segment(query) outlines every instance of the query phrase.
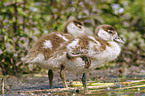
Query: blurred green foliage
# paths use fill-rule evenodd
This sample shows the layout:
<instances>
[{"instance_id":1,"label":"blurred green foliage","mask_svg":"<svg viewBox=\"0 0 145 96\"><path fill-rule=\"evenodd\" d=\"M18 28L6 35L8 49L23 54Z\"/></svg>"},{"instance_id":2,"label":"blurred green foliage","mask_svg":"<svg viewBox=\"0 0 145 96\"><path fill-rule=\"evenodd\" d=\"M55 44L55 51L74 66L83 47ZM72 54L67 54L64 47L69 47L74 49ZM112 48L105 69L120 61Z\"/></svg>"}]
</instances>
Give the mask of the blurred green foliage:
<instances>
[{"instance_id":1,"label":"blurred green foliage","mask_svg":"<svg viewBox=\"0 0 145 96\"><path fill-rule=\"evenodd\" d=\"M30 71L30 65L21 62L21 57L25 56L34 43L38 40L39 37L50 32L55 31L62 31L65 22L72 16L79 20L83 21L86 27L94 29L99 24L109 24L115 27L118 31L121 36L126 42L124 47L122 53L117 61L116 61L119 66L122 66L122 64L126 64L129 66L134 65L139 66L145 64L145 8L145 0L1 0L0 3L0 67L3 75L10 74L16 75L22 73L29 73L40 69L36 68Z\"/></svg>"}]
</instances>

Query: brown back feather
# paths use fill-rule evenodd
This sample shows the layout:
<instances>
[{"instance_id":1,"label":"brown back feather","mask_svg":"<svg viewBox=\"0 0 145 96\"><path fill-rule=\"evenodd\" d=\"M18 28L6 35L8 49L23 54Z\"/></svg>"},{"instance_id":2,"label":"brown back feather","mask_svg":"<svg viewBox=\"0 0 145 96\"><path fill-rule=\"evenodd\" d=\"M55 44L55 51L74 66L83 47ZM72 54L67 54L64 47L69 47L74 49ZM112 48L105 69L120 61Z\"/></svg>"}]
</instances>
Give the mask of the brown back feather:
<instances>
[{"instance_id":1,"label":"brown back feather","mask_svg":"<svg viewBox=\"0 0 145 96\"><path fill-rule=\"evenodd\" d=\"M56 50L60 47L62 43L66 42L64 39L56 35L57 33L58 32L52 32L52 33L42 36L31 49L29 55L31 55L31 57L35 57L36 56L40 53L44 55L45 59L47 59L51 57ZM44 45L45 40L50 40L53 47L51 48L53 49L48 48L44 48L43 49ZM73 37L73 36L68 34L60 33L58 34L60 34L64 36L68 39L74 38Z\"/></svg>"}]
</instances>

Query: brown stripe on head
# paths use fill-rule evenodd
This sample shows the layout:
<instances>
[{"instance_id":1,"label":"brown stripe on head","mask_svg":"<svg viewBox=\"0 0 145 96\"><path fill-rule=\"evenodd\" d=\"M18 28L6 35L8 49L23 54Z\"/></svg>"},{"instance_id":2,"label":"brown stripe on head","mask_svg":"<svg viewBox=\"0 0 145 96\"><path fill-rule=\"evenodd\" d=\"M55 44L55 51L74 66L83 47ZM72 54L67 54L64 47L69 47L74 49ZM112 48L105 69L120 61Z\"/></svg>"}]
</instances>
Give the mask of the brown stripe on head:
<instances>
[{"instance_id":1,"label":"brown stripe on head","mask_svg":"<svg viewBox=\"0 0 145 96\"><path fill-rule=\"evenodd\" d=\"M71 23L73 22L77 27L85 26L84 25L84 24L78 20L72 19L74 20L70 20L66 22L63 32L65 33L69 33L68 32L67 26Z\"/></svg>"},{"instance_id":2,"label":"brown stripe on head","mask_svg":"<svg viewBox=\"0 0 145 96\"><path fill-rule=\"evenodd\" d=\"M107 32L110 30L116 32L115 28L110 25L104 24L106 25L99 25L95 30L95 35L99 36L98 35L98 33L100 29L102 29L106 31Z\"/></svg>"}]
</instances>

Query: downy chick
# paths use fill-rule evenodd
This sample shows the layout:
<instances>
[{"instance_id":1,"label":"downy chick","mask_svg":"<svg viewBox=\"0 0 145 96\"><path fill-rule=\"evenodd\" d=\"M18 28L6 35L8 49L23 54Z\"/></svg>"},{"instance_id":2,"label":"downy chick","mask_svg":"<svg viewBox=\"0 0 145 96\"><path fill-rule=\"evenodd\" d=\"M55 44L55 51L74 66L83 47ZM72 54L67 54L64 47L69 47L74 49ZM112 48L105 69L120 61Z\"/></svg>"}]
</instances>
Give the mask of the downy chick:
<instances>
[{"instance_id":1,"label":"downy chick","mask_svg":"<svg viewBox=\"0 0 145 96\"><path fill-rule=\"evenodd\" d=\"M62 64L63 59L65 59L65 54L62 56L58 56L56 52L60 47L64 46L63 44L73 39L78 36L80 36L84 34L85 29L84 24L77 20L71 20L67 22L64 28L64 32L53 32L49 34L47 34L41 37L35 44L31 49L28 54L25 58L22 58L22 62L23 61L26 63L36 63L39 67L44 68L50 70L48 71L49 83L51 89L53 87L52 83L53 77L53 69L60 69L60 76L63 82L64 87L68 87L66 83L65 77L64 66ZM54 58L55 57L57 58Z\"/></svg>"},{"instance_id":2,"label":"downy chick","mask_svg":"<svg viewBox=\"0 0 145 96\"><path fill-rule=\"evenodd\" d=\"M67 52L66 55L64 62L62 63L65 68L69 71L76 74L83 74L82 79L83 84L85 92L87 92L87 84L86 73L87 73L95 69L95 68L115 59L118 57L121 51L121 49L119 45L119 43L124 43L120 37L118 35L116 31L112 26L108 25L102 25L98 26L95 32L95 36L81 36L69 41L65 46L58 50L61 52L60 50L65 50L62 52Z\"/></svg>"}]
</instances>

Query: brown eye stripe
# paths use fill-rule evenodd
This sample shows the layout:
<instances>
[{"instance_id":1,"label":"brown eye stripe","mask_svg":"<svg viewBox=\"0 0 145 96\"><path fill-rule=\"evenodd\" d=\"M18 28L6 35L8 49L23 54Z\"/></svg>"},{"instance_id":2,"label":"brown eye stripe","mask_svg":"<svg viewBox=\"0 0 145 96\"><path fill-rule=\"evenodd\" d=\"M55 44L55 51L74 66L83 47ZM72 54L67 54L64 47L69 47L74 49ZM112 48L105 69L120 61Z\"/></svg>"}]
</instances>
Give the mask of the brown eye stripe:
<instances>
[{"instance_id":1,"label":"brown eye stripe","mask_svg":"<svg viewBox=\"0 0 145 96\"><path fill-rule=\"evenodd\" d=\"M75 25L76 27L77 25L80 29L83 25L84 27L84 24L77 20L71 20L69 21L65 24L65 26L63 32L66 33L68 33L67 26L69 24L73 22Z\"/></svg>"},{"instance_id":2,"label":"brown eye stripe","mask_svg":"<svg viewBox=\"0 0 145 96\"><path fill-rule=\"evenodd\" d=\"M77 21L74 21L74 23L77 27L82 28L81 26L83 25L83 24Z\"/></svg>"},{"instance_id":3,"label":"brown eye stripe","mask_svg":"<svg viewBox=\"0 0 145 96\"><path fill-rule=\"evenodd\" d=\"M82 27L83 24L77 21L74 21L74 24L77 25L81 25Z\"/></svg>"},{"instance_id":4,"label":"brown eye stripe","mask_svg":"<svg viewBox=\"0 0 145 96\"><path fill-rule=\"evenodd\" d=\"M77 24L76 26L80 28L82 28L81 25Z\"/></svg>"},{"instance_id":5,"label":"brown eye stripe","mask_svg":"<svg viewBox=\"0 0 145 96\"><path fill-rule=\"evenodd\" d=\"M114 33L114 31L112 30L108 30L109 33Z\"/></svg>"},{"instance_id":6,"label":"brown eye stripe","mask_svg":"<svg viewBox=\"0 0 145 96\"><path fill-rule=\"evenodd\" d=\"M107 25L103 25L103 29L106 31L110 31L109 30L113 32L114 31L116 31L115 28L111 27L113 26Z\"/></svg>"}]
</instances>

